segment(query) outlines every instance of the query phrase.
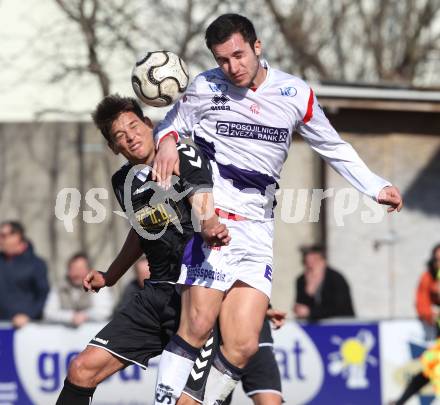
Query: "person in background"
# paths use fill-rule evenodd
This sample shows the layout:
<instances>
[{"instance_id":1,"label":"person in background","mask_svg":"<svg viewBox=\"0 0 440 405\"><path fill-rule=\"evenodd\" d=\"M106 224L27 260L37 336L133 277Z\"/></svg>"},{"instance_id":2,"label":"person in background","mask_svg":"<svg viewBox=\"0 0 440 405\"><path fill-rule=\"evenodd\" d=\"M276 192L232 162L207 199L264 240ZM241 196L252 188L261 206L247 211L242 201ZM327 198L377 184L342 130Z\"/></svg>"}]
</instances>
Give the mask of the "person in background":
<instances>
[{"instance_id":1,"label":"person in background","mask_svg":"<svg viewBox=\"0 0 440 405\"><path fill-rule=\"evenodd\" d=\"M304 273L296 280L296 302L293 309L294 314L297 318L312 321L335 317L354 317L354 311L349 286L343 275L328 266L323 248L317 245L301 248Z\"/></svg>"},{"instance_id":2,"label":"person in background","mask_svg":"<svg viewBox=\"0 0 440 405\"><path fill-rule=\"evenodd\" d=\"M44 318L46 321L66 324L72 326L77 327L88 321L105 321L111 316L113 307L113 301L111 293L108 289L103 290L100 294L88 294L83 288L83 280L91 269L88 257L85 253L80 252L73 255L67 262L67 272L65 280L56 288L51 289L44 311Z\"/></svg>"},{"instance_id":3,"label":"person in background","mask_svg":"<svg viewBox=\"0 0 440 405\"><path fill-rule=\"evenodd\" d=\"M130 301L135 294L144 288L144 281L150 277L149 265L148 261L144 255L134 264L133 268L135 275L134 279L126 286L118 303L115 309L115 312L119 311L120 309Z\"/></svg>"},{"instance_id":4,"label":"person in background","mask_svg":"<svg viewBox=\"0 0 440 405\"><path fill-rule=\"evenodd\" d=\"M418 317L423 323L426 334L426 340L432 340L437 336L439 336L438 326L437 322L439 317L440 295L440 287L439 283L440 275L440 244L438 244L433 248L430 260L428 261L426 270L421 275L416 293L416 309Z\"/></svg>"},{"instance_id":5,"label":"person in background","mask_svg":"<svg viewBox=\"0 0 440 405\"><path fill-rule=\"evenodd\" d=\"M427 332L427 340L433 340L436 336L440 338L439 317L439 311L432 308L440 306L440 288L439 284L440 268L440 244L436 244L432 250L431 257L428 262L426 271L421 276L417 290L416 297L416 308L419 318L423 323ZM391 402L390 405L403 405L414 395L421 390L424 386L428 384L430 380L422 371L412 377L408 382L403 393L395 402Z\"/></svg>"},{"instance_id":6,"label":"person in background","mask_svg":"<svg viewBox=\"0 0 440 405\"><path fill-rule=\"evenodd\" d=\"M46 263L34 253L32 245L26 237L23 225L16 221L5 221L0 224L0 320L11 321L15 328L23 327L31 320L41 319L43 308L49 289Z\"/></svg>"}]
</instances>

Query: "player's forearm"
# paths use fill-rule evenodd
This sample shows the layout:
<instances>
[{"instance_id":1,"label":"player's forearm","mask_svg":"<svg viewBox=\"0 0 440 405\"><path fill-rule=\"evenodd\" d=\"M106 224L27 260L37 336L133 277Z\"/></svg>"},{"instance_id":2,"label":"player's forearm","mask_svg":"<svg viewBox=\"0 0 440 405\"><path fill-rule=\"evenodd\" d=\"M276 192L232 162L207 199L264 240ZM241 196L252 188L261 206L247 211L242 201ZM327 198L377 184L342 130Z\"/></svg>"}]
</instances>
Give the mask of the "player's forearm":
<instances>
[{"instance_id":1,"label":"player's forearm","mask_svg":"<svg viewBox=\"0 0 440 405\"><path fill-rule=\"evenodd\" d=\"M377 201L377 198L380 192L384 187L391 186L390 182L382 178L370 170L353 149L350 146L352 160L347 162L336 159L329 160L329 164L356 189L364 194L365 194Z\"/></svg>"},{"instance_id":2,"label":"player's forearm","mask_svg":"<svg viewBox=\"0 0 440 405\"><path fill-rule=\"evenodd\" d=\"M109 267L105 275L106 285L111 286L115 284L126 272L136 261L141 256L143 252L140 243L139 238L134 229L131 229L129 232L122 248L118 255Z\"/></svg>"},{"instance_id":3,"label":"player's forearm","mask_svg":"<svg viewBox=\"0 0 440 405\"><path fill-rule=\"evenodd\" d=\"M321 109L318 106L317 100L315 99L313 114L311 120L304 124L298 127L298 131L304 138L314 151L318 153L329 165L349 182L354 187L359 191L375 199L376 199L381 189L392 184L371 171L350 144L341 138L337 132L328 121Z\"/></svg>"},{"instance_id":4,"label":"player's forearm","mask_svg":"<svg viewBox=\"0 0 440 405\"><path fill-rule=\"evenodd\" d=\"M200 192L192 195L189 199L192 206L192 217L194 229L198 231L209 226L213 222L217 223L218 219L215 213L214 207L213 194L210 192Z\"/></svg>"}]
</instances>

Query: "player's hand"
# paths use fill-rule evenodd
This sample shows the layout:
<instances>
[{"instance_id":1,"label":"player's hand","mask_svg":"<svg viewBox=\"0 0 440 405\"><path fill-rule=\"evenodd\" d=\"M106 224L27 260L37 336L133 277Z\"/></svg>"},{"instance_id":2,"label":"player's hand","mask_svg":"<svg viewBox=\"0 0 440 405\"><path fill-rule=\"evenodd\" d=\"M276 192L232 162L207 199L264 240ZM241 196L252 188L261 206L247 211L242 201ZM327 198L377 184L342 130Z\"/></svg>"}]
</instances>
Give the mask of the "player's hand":
<instances>
[{"instance_id":1,"label":"player's hand","mask_svg":"<svg viewBox=\"0 0 440 405\"><path fill-rule=\"evenodd\" d=\"M307 318L310 314L310 309L306 305L298 303L296 303L294 307L293 311L296 317L300 319L304 319Z\"/></svg>"},{"instance_id":2,"label":"player's hand","mask_svg":"<svg viewBox=\"0 0 440 405\"><path fill-rule=\"evenodd\" d=\"M83 281L83 287L85 291L90 291L99 292L100 289L106 286L106 281L103 273L100 272L95 270L91 270L86 276Z\"/></svg>"},{"instance_id":3,"label":"player's hand","mask_svg":"<svg viewBox=\"0 0 440 405\"><path fill-rule=\"evenodd\" d=\"M11 321L14 327L18 329L21 328L30 322L30 317L27 315L23 313L19 313L14 316Z\"/></svg>"},{"instance_id":4,"label":"player's hand","mask_svg":"<svg viewBox=\"0 0 440 405\"><path fill-rule=\"evenodd\" d=\"M282 327L285 323L286 318L287 314L286 312L279 310L271 308L267 310L266 315L269 319L272 324L274 329L278 329Z\"/></svg>"},{"instance_id":5,"label":"player's hand","mask_svg":"<svg viewBox=\"0 0 440 405\"><path fill-rule=\"evenodd\" d=\"M152 176L153 181L157 181L159 185L167 189L171 186L171 177L173 172L180 177L179 162L179 158L174 137L172 136L168 136L160 142L159 147L154 160Z\"/></svg>"},{"instance_id":6,"label":"player's hand","mask_svg":"<svg viewBox=\"0 0 440 405\"><path fill-rule=\"evenodd\" d=\"M377 198L378 204L389 205L389 207L387 210L388 213L395 211L400 212L403 205L403 200L400 192L397 187L393 186L387 186L382 189L379 193Z\"/></svg>"},{"instance_id":7,"label":"player's hand","mask_svg":"<svg viewBox=\"0 0 440 405\"><path fill-rule=\"evenodd\" d=\"M203 221L202 225L201 232L202 237L207 244L214 247L219 246L224 246L228 245L231 239L228 228L227 229L226 225L219 222L217 217L215 216L209 220Z\"/></svg>"}]
</instances>

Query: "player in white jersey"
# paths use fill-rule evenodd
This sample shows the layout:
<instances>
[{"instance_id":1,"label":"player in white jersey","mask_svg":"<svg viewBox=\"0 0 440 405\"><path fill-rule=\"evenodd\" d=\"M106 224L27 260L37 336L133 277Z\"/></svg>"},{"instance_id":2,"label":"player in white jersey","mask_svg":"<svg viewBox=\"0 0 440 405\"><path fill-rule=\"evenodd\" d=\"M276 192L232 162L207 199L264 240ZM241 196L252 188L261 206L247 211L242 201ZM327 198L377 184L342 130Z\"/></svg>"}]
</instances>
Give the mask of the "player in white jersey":
<instances>
[{"instance_id":1,"label":"player in white jersey","mask_svg":"<svg viewBox=\"0 0 440 405\"><path fill-rule=\"evenodd\" d=\"M208 336L218 315L224 344L213 362L207 384L207 392L204 403L215 404L217 400L223 400L239 378L241 370L258 348L258 339L271 291L274 194L294 133L299 133L311 147L356 188L382 204L390 205L389 211L402 208L402 199L397 188L370 171L351 146L340 138L323 113L311 88L299 78L272 68L260 58L262 48L251 22L244 17L234 14L226 14L217 18L206 30L206 42L219 66L197 76L182 99L176 104L159 126L155 134L159 149L155 167L163 181L170 175L177 159L175 140L182 134L190 135L212 164L214 177L214 197L217 213L227 225L232 239L230 245L217 250L207 248L198 236L188 245L184 256L180 281L183 285L181 321L178 334L183 340L196 347L201 347ZM175 397L179 397L184 379L179 367L179 356L173 347L162 355L158 383L172 387ZM184 394L178 403L187 403L188 399Z\"/></svg>"}]
</instances>

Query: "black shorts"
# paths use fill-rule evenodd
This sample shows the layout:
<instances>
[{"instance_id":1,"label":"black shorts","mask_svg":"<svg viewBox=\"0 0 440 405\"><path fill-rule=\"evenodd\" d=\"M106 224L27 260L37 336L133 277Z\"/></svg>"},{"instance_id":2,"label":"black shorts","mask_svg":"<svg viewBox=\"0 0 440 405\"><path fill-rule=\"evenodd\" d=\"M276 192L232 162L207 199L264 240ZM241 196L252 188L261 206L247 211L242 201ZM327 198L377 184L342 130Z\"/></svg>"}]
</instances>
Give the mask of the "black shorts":
<instances>
[{"instance_id":1,"label":"black shorts","mask_svg":"<svg viewBox=\"0 0 440 405\"><path fill-rule=\"evenodd\" d=\"M170 339L176 332L179 324L181 300L180 296L176 291L175 285L164 283L153 284L146 282L143 290L136 294L89 343L89 345L100 347L126 361L137 364L143 368L147 368L149 359L160 354Z\"/></svg>"},{"instance_id":2,"label":"black shorts","mask_svg":"<svg viewBox=\"0 0 440 405\"><path fill-rule=\"evenodd\" d=\"M279 369L274 355L272 346L260 346L257 352L249 361L245 368L241 380L244 392L249 396L262 392L273 392L281 394L281 381Z\"/></svg>"},{"instance_id":3,"label":"black shorts","mask_svg":"<svg viewBox=\"0 0 440 405\"><path fill-rule=\"evenodd\" d=\"M265 392L278 394L282 397L280 372L274 355L272 346L260 346L256 354L250 359L243 372L241 380L243 390L247 396L251 397L256 394ZM231 405L233 393L231 393L223 403L225 405Z\"/></svg>"}]
</instances>

